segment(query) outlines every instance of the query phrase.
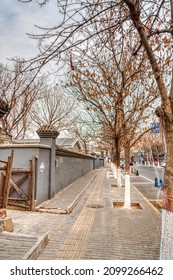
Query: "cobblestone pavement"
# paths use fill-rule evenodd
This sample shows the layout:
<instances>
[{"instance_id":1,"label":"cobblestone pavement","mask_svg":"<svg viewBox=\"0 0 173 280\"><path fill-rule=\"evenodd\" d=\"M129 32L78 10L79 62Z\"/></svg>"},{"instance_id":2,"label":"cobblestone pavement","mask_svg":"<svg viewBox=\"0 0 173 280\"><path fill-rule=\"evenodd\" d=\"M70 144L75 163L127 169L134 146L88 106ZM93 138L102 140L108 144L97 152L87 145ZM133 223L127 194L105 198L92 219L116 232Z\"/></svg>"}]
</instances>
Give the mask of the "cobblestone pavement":
<instances>
[{"instance_id":1,"label":"cobblestone pavement","mask_svg":"<svg viewBox=\"0 0 173 280\"><path fill-rule=\"evenodd\" d=\"M1 233L0 242L0 254L1 260L5 260L22 259L25 255L30 249L37 241L38 240L37 237L33 237L25 235L19 235L11 234L5 231Z\"/></svg>"},{"instance_id":2,"label":"cobblestone pavement","mask_svg":"<svg viewBox=\"0 0 173 280\"><path fill-rule=\"evenodd\" d=\"M8 210L8 216L12 218L14 225L14 233L18 234L20 233L35 236L40 236L49 231L49 241L37 259L105 259L109 260L114 259L122 259L127 260L140 259L159 259L161 222L161 215L153 205L131 184L131 198L132 202L139 203L142 209L126 209L122 207L114 207L116 202L122 202L124 198L124 188L114 187L110 185L115 185L116 180L110 176L110 168L108 165L95 173L91 180L83 180L83 185L88 184L87 188L76 205L71 213L67 214L62 214L42 212L32 212L13 210ZM68 208L67 204L71 205L74 199L74 195L70 197L69 193L74 193L67 191L67 197L63 199L66 203L66 208ZM81 188L79 181L77 182L80 192L75 188L76 196L86 187ZM2 259L2 253L0 249L0 259ZM57 205L54 198L54 206ZM13 257L17 260L17 255ZM70 189L75 185L71 185ZM1 233L0 235L0 243L1 241ZM11 249L8 247L9 253ZM55 197L58 201L58 196Z\"/></svg>"}]
</instances>

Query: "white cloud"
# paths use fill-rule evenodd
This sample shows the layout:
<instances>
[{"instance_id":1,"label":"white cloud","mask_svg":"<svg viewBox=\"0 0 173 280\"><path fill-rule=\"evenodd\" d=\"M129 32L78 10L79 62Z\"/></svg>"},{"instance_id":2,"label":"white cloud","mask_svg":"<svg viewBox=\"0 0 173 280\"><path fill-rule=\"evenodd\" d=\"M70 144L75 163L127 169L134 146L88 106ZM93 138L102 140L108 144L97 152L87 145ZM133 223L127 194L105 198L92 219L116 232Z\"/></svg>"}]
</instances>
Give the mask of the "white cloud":
<instances>
[{"instance_id":1,"label":"white cloud","mask_svg":"<svg viewBox=\"0 0 173 280\"><path fill-rule=\"evenodd\" d=\"M3 1L1 0L0 21L1 44L0 47L0 62L7 63L7 58L18 57L30 58L37 54L38 50L36 41L29 38L25 33L39 33L38 29L33 25L38 25L42 27L47 27L55 25L57 23L58 15L59 15L58 10L56 6L56 0L52 0L45 6L41 7L34 1L27 4L23 4L16 0L7 0Z\"/></svg>"}]
</instances>

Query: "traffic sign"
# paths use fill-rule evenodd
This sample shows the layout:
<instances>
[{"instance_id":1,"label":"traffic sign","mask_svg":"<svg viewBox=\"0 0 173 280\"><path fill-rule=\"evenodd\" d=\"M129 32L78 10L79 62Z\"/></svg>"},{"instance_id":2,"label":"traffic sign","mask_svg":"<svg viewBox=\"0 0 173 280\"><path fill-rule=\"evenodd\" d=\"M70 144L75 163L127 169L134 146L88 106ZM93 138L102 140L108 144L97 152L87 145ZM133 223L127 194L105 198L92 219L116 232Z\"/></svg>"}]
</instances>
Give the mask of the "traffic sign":
<instances>
[{"instance_id":1,"label":"traffic sign","mask_svg":"<svg viewBox=\"0 0 173 280\"><path fill-rule=\"evenodd\" d=\"M151 124L150 122L150 127L153 128L153 132L154 134L159 133L160 133L160 129L158 129L160 126L160 122L152 122Z\"/></svg>"},{"instance_id":2,"label":"traffic sign","mask_svg":"<svg viewBox=\"0 0 173 280\"><path fill-rule=\"evenodd\" d=\"M159 133L160 133L160 130L156 129L154 129L153 132L154 134Z\"/></svg>"},{"instance_id":3,"label":"traffic sign","mask_svg":"<svg viewBox=\"0 0 173 280\"><path fill-rule=\"evenodd\" d=\"M150 123L150 125L151 129L152 127L155 128L161 127L160 126L160 122L154 122Z\"/></svg>"}]
</instances>

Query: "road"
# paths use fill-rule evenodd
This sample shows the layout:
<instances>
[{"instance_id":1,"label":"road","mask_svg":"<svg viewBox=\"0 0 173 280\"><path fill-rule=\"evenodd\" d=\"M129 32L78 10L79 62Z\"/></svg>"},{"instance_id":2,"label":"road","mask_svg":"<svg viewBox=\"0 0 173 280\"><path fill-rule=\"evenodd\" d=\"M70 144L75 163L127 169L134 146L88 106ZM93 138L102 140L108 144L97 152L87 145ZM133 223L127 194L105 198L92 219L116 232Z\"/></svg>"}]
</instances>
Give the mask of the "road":
<instances>
[{"instance_id":1,"label":"road","mask_svg":"<svg viewBox=\"0 0 173 280\"><path fill-rule=\"evenodd\" d=\"M164 173L164 168L157 168L146 166L138 165L134 165L133 168L137 170L138 170L139 176L136 176L132 175L131 178L131 182L152 204L160 210L160 205L158 205L160 199L161 201L163 194L161 189L155 187L155 177L157 177L159 183L161 178L163 181Z\"/></svg>"},{"instance_id":2,"label":"road","mask_svg":"<svg viewBox=\"0 0 173 280\"><path fill-rule=\"evenodd\" d=\"M164 168L160 167L159 168L155 167L151 167L142 165L134 165L133 168L137 169L139 171L139 175L141 175L145 177L154 182L155 181L155 177L159 178L158 179L158 180L162 179L163 181L164 175Z\"/></svg>"}]
</instances>

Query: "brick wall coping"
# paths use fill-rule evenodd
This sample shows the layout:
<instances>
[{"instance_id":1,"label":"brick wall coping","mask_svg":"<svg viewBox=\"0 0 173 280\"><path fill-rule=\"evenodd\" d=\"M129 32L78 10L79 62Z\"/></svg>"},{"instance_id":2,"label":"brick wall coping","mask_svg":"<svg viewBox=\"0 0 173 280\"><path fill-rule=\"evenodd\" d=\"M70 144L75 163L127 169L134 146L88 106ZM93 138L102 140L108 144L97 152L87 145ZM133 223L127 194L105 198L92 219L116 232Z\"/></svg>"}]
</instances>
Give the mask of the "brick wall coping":
<instances>
[{"instance_id":1,"label":"brick wall coping","mask_svg":"<svg viewBox=\"0 0 173 280\"><path fill-rule=\"evenodd\" d=\"M80 153L68 150L69 149L62 148L56 145L56 155L59 155L69 157L83 158L86 159L94 159L94 157L90 155Z\"/></svg>"},{"instance_id":2,"label":"brick wall coping","mask_svg":"<svg viewBox=\"0 0 173 280\"><path fill-rule=\"evenodd\" d=\"M48 145L40 144L33 144L35 143L31 144L32 143L26 144L27 143L23 144L0 144L0 149L3 148L3 149L5 148L9 149L7 148L41 148L50 149L52 148Z\"/></svg>"}]
</instances>

